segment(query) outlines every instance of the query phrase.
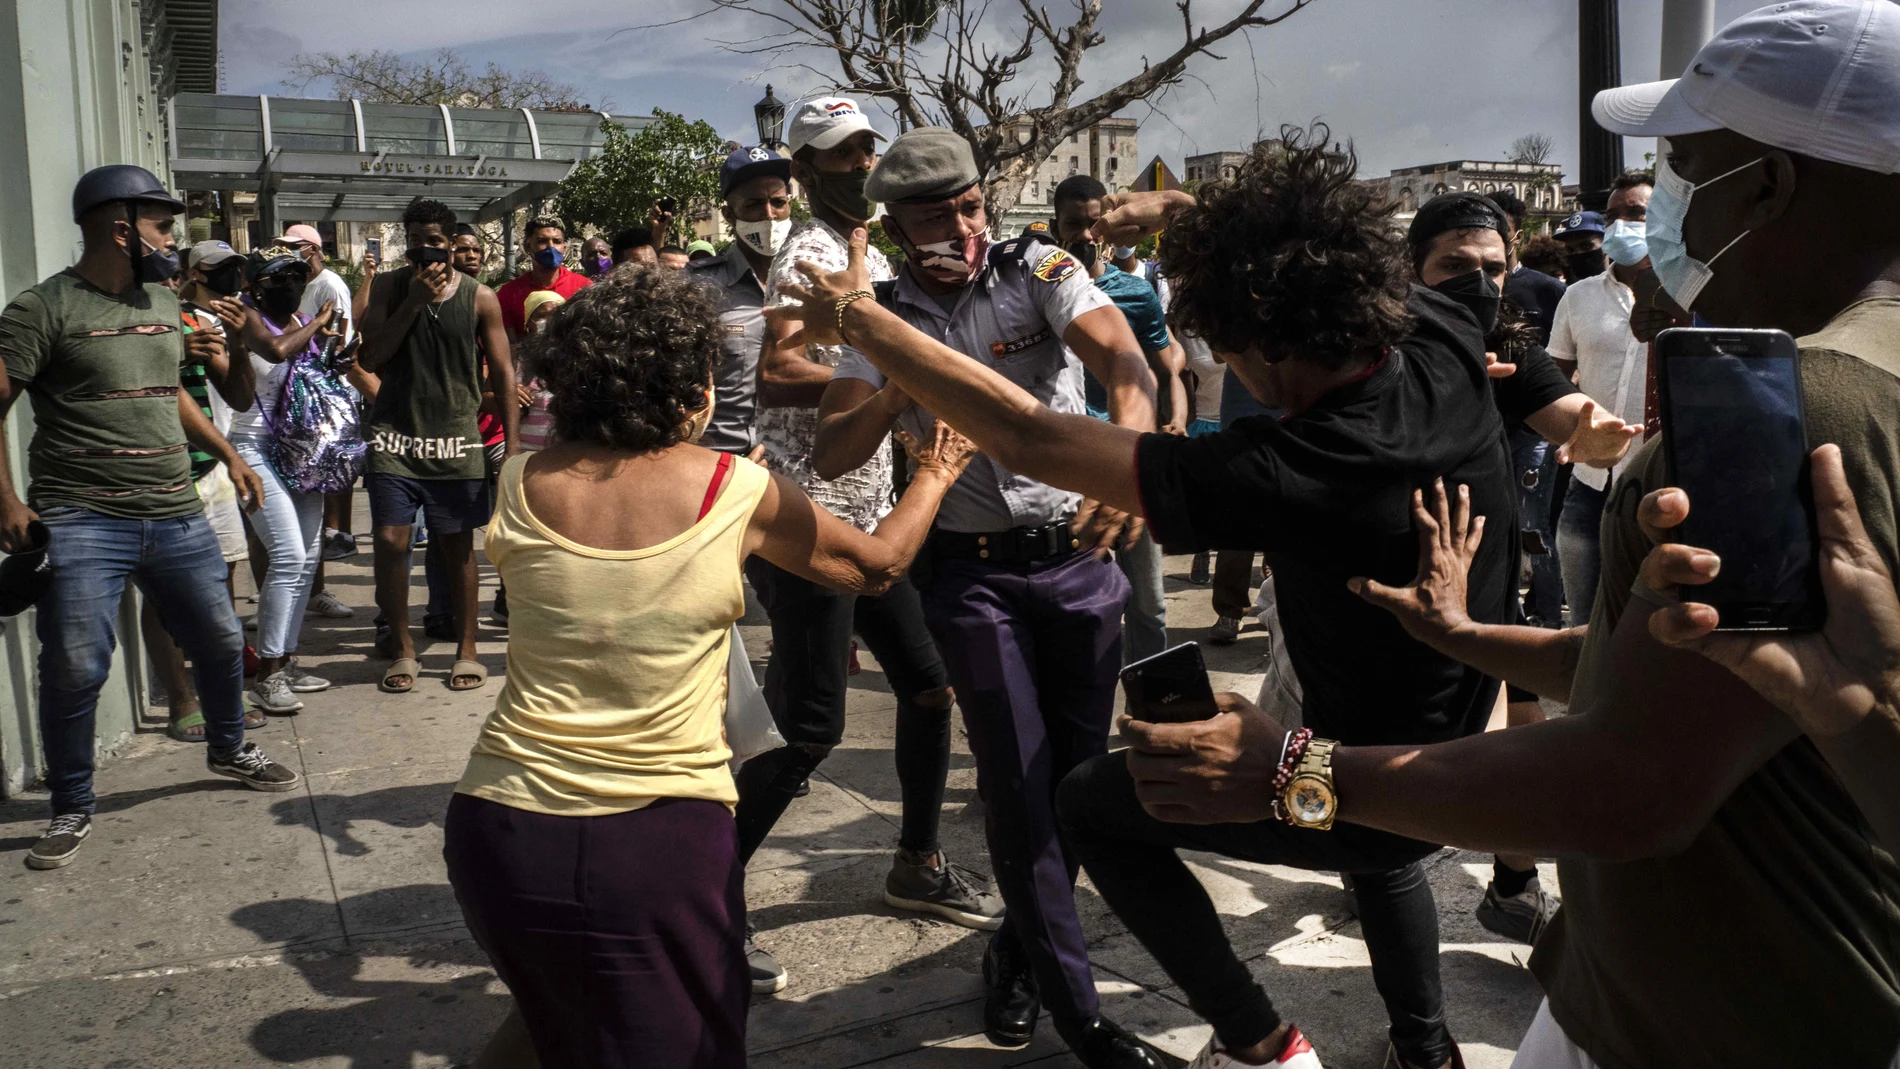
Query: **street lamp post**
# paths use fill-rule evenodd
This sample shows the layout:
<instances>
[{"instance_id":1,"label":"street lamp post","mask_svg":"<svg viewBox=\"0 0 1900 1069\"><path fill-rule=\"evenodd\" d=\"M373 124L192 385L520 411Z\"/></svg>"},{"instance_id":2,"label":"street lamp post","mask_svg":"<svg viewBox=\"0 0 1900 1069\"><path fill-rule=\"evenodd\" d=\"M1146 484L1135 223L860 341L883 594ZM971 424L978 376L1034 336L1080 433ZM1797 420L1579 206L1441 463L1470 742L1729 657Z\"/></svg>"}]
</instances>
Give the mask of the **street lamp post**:
<instances>
[{"instance_id":1,"label":"street lamp post","mask_svg":"<svg viewBox=\"0 0 1900 1069\"><path fill-rule=\"evenodd\" d=\"M779 149L783 143L780 138L782 131L785 113L785 105L774 96L772 86L768 84L766 94L754 107L756 126L760 144L769 149Z\"/></svg>"},{"instance_id":2,"label":"street lamp post","mask_svg":"<svg viewBox=\"0 0 1900 1069\"><path fill-rule=\"evenodd\" d=\"M1618 0L1579 0L1579 139L1580 155L1579 200L1584 209L1600 211L1606 205L1611 185L1623 165L1622 138L1605 130L1596 123L1591 114L1591 104L1597 92L1621 85Z\"/></svg>"}]
</instances>

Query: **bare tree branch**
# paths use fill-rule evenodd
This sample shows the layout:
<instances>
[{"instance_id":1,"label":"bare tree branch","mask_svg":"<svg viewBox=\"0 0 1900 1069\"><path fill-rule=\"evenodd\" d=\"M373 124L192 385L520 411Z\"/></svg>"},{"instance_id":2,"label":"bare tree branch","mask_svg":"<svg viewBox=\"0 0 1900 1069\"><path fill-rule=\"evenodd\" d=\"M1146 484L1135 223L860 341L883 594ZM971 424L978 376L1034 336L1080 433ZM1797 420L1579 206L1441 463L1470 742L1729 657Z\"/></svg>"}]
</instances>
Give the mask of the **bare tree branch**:
<instances>
[{"instance_id":1,"label":"bare tree branch","mask_svg":"<svg viewBox=\"0 0 1900 1069\"><path fill-rule=\"evenodd\" d=\"M1038 0L1016 0L1022 19L1021 35L999 45L982 28L992 0L707 0L709 8L753 16L772 29L754 42L721 42L734 53L785 56L804 50L828 51L837 65L837 77L825 76L839 90L887 101L907 126L944 125L969 141L981 172L993 217L1011 207L1026 180L1063 140L1112 116L1133 102L1153 100L1186 80L1188 64L1198 56L1221 59L1212 47L1234 35L1282 23L1317 0L1279 0L1268 14L1268 0L1248 0L1239 12L1212 27L1195 25L1191 0L1176 0L1183 35L1173 51L1081 102L1083 60L1108 39L1097 27L1102 0L1070 0L1074 13L1061 25ZM1037 69L1050 73L1043 99L1034 105L1016 86ZM918 68L919 48L938 57L930 74Z\"/></svg>"}]
</instances>

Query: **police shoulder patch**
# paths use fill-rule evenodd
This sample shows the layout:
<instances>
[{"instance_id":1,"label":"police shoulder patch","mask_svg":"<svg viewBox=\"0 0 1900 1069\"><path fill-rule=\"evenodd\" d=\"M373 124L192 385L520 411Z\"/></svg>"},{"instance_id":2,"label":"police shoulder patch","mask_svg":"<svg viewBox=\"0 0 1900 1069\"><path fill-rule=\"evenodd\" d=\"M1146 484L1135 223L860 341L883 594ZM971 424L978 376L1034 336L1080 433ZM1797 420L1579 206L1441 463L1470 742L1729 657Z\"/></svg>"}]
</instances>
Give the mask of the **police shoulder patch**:
<instances>
[{"instance_id":1,"label":"police shoulder patch","mask_svg":"<svg viewBox=\"0 0 1900 1069\"><path fill-rule=\"evenodd\" d=\"M1034 277L1045 282L1060 283L1081 268L1079 262L1062 248L1052 248L1037 263L1033 271Z\"/></svg>"}]
</instances>

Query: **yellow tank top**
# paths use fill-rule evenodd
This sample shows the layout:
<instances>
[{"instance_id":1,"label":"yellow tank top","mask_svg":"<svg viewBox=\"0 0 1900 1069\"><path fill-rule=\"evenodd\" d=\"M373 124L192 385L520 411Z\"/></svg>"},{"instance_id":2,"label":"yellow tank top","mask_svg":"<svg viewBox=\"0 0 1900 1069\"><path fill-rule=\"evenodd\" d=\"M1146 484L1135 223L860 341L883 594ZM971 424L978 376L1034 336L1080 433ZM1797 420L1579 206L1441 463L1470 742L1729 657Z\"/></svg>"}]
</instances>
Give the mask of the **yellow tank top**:
<instances>
[{"instance_id":1,"label":"yellow tank top","mask_svg":"<svg viewBox=\"0 0 1900 1069\"><path fill-rule=\"evenodd\" d=\"M748 522L770 479L765 469L737 457L711 511L690 528L662 544L639 550L611 551L580 546L538 522L529 509L521 485L525 454L503 465L497 509L486 534L485 550L508 589L511 613L506 678L496 704L478 738L456 791L529 811L572 816L610 815L643 807L657 798L691 798L737 803L724 734L730 626L744 613L741 567Z\"/></svg>"}]
</instances>

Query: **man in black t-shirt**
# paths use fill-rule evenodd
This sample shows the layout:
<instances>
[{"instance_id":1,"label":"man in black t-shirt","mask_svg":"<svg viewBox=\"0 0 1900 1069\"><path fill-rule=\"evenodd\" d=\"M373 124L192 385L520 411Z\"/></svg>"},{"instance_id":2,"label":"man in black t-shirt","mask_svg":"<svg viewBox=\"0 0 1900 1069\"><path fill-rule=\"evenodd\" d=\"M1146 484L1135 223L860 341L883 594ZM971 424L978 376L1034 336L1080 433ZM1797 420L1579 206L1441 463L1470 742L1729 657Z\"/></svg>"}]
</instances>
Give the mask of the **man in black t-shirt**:
<instances>
[{"instance_id":1,"label":"man in black t-shirt","mask_svg":"<svg viewBox=\"0 0 1900 1069\"><path fill-rule=\"evenodd\" d=\"M1507 431L1520 503L1519 542L1531 565L1530 595L1521 602L1520 619L1529 615L1541 624L1552 619L1562 596L1560 569L1550 548L1548 479L1558 464L1576 462L1608 469L1623 457L1639 428L1628 427L1575 388L1536 339L1534 329L1501 294L1507 287L1511 223L1492 198L1469 191L1438 195L1420 207L1406 235L1417 280L1465 305L1487 331L1487 350L1516 371L1493 379L1494 394ZM1555 913L1557 902L1540 887L1533 856L1497 855L1492 880L1475 915L1487 930L1530 944ZM1512 727L1545 719L1535 693L1511 687L1506 722Z\"/></svg>"},{"instance_id":2,"label":"man in black t-shirt","mask_svg":"<svg viewBox=\"0 0 1900 1069\"><path fill-rule=\"evenodd\" d=\"M1403 243L1381 198L1352 181L1357 161L1320 127L1257 150L1232 180L1203 187L1200 203L1180 192L1117 195L1104 222L1109 239L1124 243L1165 226L1160 265L1175 287L1175 318L1224 353L1251 393L1286 416L1245 418L1224 431L1191 439L1133 431L1040 408L1000 375L934 342L852 291L865 287L861 263L780 293L804 303L772 315L802 319L808 342L846 338L909 396L967 434L1008 469L1145 515L1164 547L1261 549L1272 567L1288 651L1304 689L1304 722L1316 732L1365 744L1421 744L1482 732L1496 700L1498 683L1421 644L1346 587L1354 575L1405 583L1419 566L1412 497L1438 479L1469 487L1473 510L1509 525L1517 497L1485 361L1484 330L1463 303L1409 283ZM1351 873L1377 984L1387 1002L1397 1065L1437 1068L1454 1059L1438 977L1437 911L1421 864L1439 845L1350 825L1293 828L1291 820L1196 827L1159 820L1143 807L1125 752L1087 761L1065 779L1058 798L1068 845L1110 905L1216 1030L1215 1047L1242 1063L1316 1068L1318 1060L1297 1030L1282 1020L1228 942L1209 898L1175 852L1188 847L1253 861ZM1515 619L1516 542L1493 537L1478 547L1467 587L1471 619L1501 623Z\"/></svg>"}]
</instances>

